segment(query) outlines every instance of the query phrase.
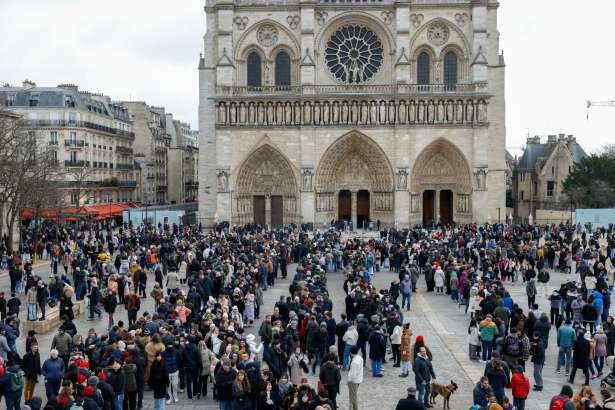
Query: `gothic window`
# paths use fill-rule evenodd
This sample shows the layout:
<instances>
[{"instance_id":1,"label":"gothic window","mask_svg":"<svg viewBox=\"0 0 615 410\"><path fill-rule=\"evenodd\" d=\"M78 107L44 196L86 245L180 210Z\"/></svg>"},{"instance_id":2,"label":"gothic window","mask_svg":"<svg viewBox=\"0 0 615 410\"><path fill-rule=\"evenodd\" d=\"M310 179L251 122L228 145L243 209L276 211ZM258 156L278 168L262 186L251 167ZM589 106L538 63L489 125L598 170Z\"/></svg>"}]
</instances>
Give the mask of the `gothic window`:
<instances>
[{"instance_id":1,"label":"gothic window","mask_svg":"<svg viewBox=\"0 0 615 410\"><path fill-rule=\"evenodd\" d=\"M291 84L291 62L288 53L281 51L276 55L275 64L275 85L279 87L290 86Z\"/></svg>"},{"instance_id":2,"label":"gothic window","mask_svg":"<svg viewBox=\"0 0 615 410\"><path fill-rule=\"evenodd\" d=\"M430 57L427 52L423 52L418 56L417 63L417 84L422 85L428 85L430 82Z\"/></svg>"},{"instance_id":3,"label":"gothic window","mask_svg":"<svg viewBox=\"0 0 615 410\"><path fill-rule=\"evenodd\" d=\"M258 87L262 86L262 70L261 57L255 52L253 52L248 55L247 62L247 85L250 87Z\"/></svg>"},{"instance_id":4,"label":"gothic window","mask_svg":"<svg viewBox=\"0 0 615 410\"><path fill-rule=\"evenodd\" d=\"M458 78L458 62L457 55L454 51L450 51L445 55L444 60L444 83L447 85L453 85L457 84Z\"/></svg>"},{"instance_id":5,"label":"gothic window","mask_svg":"<svg viewBox=\"0 0 615 410\"><path fill-rule=\"evenodd\" d=\"M379 70L383 63L383 46L376 34L365 27L354 25L348 25L340 28L333 34L327 43L325 51L325 60L328 67L333 76L339 81L343 83L362 83L372 79Z\"/></svg>"}]
</instances>

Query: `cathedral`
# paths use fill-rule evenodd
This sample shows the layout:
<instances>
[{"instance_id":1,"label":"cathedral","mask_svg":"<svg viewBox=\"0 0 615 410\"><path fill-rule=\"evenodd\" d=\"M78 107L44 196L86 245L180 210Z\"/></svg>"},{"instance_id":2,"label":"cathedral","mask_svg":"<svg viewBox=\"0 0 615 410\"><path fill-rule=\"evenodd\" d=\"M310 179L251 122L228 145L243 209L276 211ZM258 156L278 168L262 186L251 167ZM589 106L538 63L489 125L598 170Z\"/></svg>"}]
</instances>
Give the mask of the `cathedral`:
<instances>
[{"instance_id":1,"label":"cathedral","mask_svg":"<svg viewBox=\"0 0 615 410\"><path fill-rule=\"evenodd\" d=\"M200 148L199 221L206 227L223 220L236 224L256 223L274 225L313 223L317 228L345 219L360 228L377 221L383 226L409 227L416 224L490 222L505 214L505 63L499 47L496 0L207 0L204 51L199 62L199 112Z\"/></svg>"}]
</instances>

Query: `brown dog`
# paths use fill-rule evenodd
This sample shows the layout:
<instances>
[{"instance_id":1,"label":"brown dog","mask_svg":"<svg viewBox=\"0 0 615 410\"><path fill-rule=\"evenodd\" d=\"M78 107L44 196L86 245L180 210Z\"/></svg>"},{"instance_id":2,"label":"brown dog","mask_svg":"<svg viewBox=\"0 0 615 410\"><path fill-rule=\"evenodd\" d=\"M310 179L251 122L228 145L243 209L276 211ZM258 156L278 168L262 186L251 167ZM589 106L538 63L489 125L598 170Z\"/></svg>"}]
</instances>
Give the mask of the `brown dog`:
<instances>
[{"instance_id":1,"label":"brown dog","mask_svg":"<svg viewBox=\"0 0 615 410\"><path fill-rule=\"evenodd\" d=\"M431 390L429 402L431 404L435 404L435 398L439 395L443 397L443 409L450 409L450 405L449 401L451 396L458 388L457 384L451 380L450 384L446 386L433 382L431 385Z\"/></svg>"}]
</instances>

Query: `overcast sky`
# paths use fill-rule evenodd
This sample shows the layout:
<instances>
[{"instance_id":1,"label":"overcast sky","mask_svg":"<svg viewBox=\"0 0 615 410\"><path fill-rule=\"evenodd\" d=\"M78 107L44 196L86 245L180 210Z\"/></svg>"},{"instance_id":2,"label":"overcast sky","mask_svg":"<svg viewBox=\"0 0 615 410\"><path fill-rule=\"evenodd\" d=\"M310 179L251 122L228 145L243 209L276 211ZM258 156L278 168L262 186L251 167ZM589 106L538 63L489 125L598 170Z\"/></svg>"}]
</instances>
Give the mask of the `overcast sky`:
<instances>
[{"instance_id":1,"label":"overcast sky","mask_svg":"<svg viewBox=\"0 0 615 410\"><path fill-rule=\"evenodd\" d=\"M205 27L204 21L203 0L52 0L0 0L0 83L20 84L26 77L41 86L52 86L62 83L77 83L81 89L104 93L117 100L123 99L144 100L153 105L163 105L179 119L190 122L196 129L198 102L198 82L197 65ZM615 143L613 128L615 108L586 108L585 100L615 100L614 59L611 43L615 0L501 0L499 15L500 44L505 53L506 65L507 145L514 154L523 146L527 135L544 135L558 133L574 134L587 151L596 151L604 144Z\"/></svg>"}]
</instances>

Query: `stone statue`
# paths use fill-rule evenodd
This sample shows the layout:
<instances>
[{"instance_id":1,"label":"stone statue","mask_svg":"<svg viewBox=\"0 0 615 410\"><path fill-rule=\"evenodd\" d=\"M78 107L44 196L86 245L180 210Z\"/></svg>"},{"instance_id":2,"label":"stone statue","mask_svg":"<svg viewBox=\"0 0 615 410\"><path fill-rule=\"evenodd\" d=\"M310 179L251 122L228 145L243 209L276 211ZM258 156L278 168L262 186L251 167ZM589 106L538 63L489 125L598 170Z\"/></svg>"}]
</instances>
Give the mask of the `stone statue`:
<instances>
[{"instance_id":1,"label":"stone statue","mask_svg":"<svg viewBox=\"0 0 615 410\"><path fill-rule=\"evenodd\" d=\"M397 175L398 179L397 180L397 188L401 190L403 190L407 189L407 181L408 171L405 169L399 169Z\"/></svg>"},{"instance_id":2,"label":"stone statue","mask_svg":"<svg viewBox=\"0 0 615 410\"><path fill-rule=\"evenodd\" d=\"M312 178L313 174L312 170L308 169L304 169L302 172L303 176L303 190L308 191L312 190Z\"/></svg>"},{"instance_id":3,"label":"stone statue","mask_svg":"<svg viewBox=\"0 0 615 410\"><path fill-rule=\"evenodd\" d=\"M483 190L486 189L486 182L487 172L488 172L486 168L478 168L475 172L476 183L477 189Z\"/></svg>"},{"instance_id":4,"label":"stone statue","mask_svg":"<svg viewBox=\"0 0 615 410\"><path fill-rule=\"evenodd\" d=\"M228 173L225 171L219 171L218 174L218 192L228 192Z\"/></svg>"},{"instance_id":5,"label":"stone statue","mask_svg":"<svg viewBox=\"0 0 615 410\"><path fill-rule=\"evenodd\" d=\"M482 100L478 103L477 108L477 116L478 116L477 120L480 124L487 121L487 107L485 101Z\"/></svg>"}]
</instances>

